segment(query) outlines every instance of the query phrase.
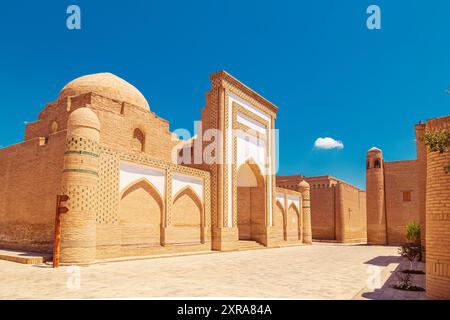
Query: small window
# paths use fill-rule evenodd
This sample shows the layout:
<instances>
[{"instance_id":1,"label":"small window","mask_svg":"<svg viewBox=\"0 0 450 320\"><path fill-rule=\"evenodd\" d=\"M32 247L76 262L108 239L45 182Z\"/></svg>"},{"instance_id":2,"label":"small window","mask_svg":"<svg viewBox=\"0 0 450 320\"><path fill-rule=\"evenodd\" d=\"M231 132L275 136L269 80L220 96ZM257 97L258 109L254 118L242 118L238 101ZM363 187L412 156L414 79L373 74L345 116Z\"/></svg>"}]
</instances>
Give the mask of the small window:
<instances>
[{"instance_id":1,"label":"small window","mask_svg":"<svg viewBox=\"0 0 450 320\"><path fill-rule=\"evenodd\" d=\"M381 160L380 159L376 159L374 163L374 168L381 168Z\"/></svg>"},{"instance_id":2,"label":"small window","mask_svg":"<svg viewBox=\"0 0 450 320\"><path fill-rule=\"evenodd\" d=\"M370 169L370 161L367 161L367 167L365 168Z\"/></svg>"},{"instance_id":3,"label":"small window","mask_svg":"<svg viewBox=\"0 0 450 320\"><path fill-rule=\"evenodd\" d=\"M410 202L411 200L411 193L413 192L409 191L404 191L402 192L403 200L404 201Z\"/></svg>"},{"instance_id":4,"label":"small window","mask_svg":"<svg viewBox=\"0 0 450 320\"><path fill-rule=\"evenodd\" d=\"M132 145L133 150L135 150L143 152L144 150L145 141L145 137L142 131L138 129L135 129L133 134L133 138Z\"/></svg>"}]
</instances>

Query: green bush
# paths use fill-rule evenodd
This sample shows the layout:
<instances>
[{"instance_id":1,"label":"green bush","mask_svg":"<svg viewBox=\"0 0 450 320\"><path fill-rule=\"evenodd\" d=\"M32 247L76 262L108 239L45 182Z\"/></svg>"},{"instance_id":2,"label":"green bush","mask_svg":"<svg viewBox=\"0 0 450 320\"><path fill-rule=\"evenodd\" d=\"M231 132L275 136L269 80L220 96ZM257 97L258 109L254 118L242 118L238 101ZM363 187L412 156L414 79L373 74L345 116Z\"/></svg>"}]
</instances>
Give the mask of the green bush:
<instances>
[{"instance_id":1,"label":"green bush","mask_svg":"<svg viewBox=\"0 0 450 320\"><path fill-rule=\"evenodd\" d=\"M423 137L423 141L428 147L431 152L438 152L442 154L446 152L450 152L450 130L441 130L443 131L433 132L427 131ZM445 173L450 173L450 162L444 168Z\"/></svg>"},{"instance_id":2,"label":"green bush","mask_svg":"<svg viewBox=\"0 0 450 320\"><path fill-rule=\"evenodd\" d=\"M442 153L450 151L450 130L441 130L443 131L433 132L426 132L424 136L424 143L429 147L430 151Z\"/></svg>"},{"instance_id":3,"label":"green bush","mask_svg":"<svg viewBox=\"0 0 450 320\"><path fill-rule=\"evenodd\" d=\"M410 243L416 244L420 244L420 235L421 229L420 231L420 226L417 222L413 221L413 222L407 224L406 229L406 237Z\"/></svg>"}]
</instances>

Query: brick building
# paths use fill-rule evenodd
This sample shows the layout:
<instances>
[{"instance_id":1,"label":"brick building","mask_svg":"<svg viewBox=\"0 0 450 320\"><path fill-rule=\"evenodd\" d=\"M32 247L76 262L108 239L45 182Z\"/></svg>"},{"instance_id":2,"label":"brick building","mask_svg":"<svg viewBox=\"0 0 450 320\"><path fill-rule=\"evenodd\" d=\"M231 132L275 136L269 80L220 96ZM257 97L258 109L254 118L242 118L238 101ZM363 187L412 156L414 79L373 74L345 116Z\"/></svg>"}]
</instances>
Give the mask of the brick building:
<instances>
[{"instance_id":1,"label":"brick building","mask_svg":"<svg viewBox=\"0 0 450 320\"><path fill-rule=\"evenodd\" d=\"M380 149L373 147L367 152L366 175L367 209L367 222L368 244L397 245L401 244L406 241L405 234L405 229L407 224L413 221L420 222L420 187L418 182L417 169L420 164L419 160L394 161L390 162L384 161L383 155Z\"/></svg>"},{"instance_id":2,"label":"brick building","mask_svg":"<svg viewBox=\"0 0 450 320\"><path fill-rule=\"evenodd\" d=\"M329 176L306 177L302 175L292 175L290 176L277 176L277 186L294 190L298 190L299 183L304 180L309 183L311 196L311 215L312 235L313 239L317 240L334 241L342 243L367 243L366 222L366 197L364 191L342 180Z\"/></svg>"},{"instance_id":3,"label":"brick building","mask_svg":"<svg viewBox=\"0 0 450 320\"><path fill-rule=\"evenodd\" d=\"M264 246L274 247L286 244L310 243L309 185L305 182L300 192L276 188L274 175L275 143L273 132L278 108L224 71L211 74L211 89L207 94L201 124L204 130L214 129L223 134L217 139L199 137L192 140L192 146L187 146L169 131L169 123L152 112L146 99L135 87L117 76L107 73L89 75L73 80L62 89L56 101L47 104L36 122L27 124L23 142L0 149L0 247L41 252L51 252L54 244L55 212L56 195L61 194L69 196L66 206L70 209L61 216L61 263L92 263L98 259L186 251L209 250L235 250L241 248ZM214 156L215 162L185 163L180 160L180 154L191 147ZM275 204L275 198L282 195L287 210L279 211Z\"/></svg>"},{"instance_id":4,"label":"brick building","mask_svg":"<svg viewBox=\"0 0 450 320\"><path fill-rule=\"evenodd\" d=\"M424 143L423 138L426 132L435 132L450 129L450 116L430 119L425 122L415 125L417 160L412 160L385 162L381 149L373 147L367 153L366 185L367 199L367 231L369 244L396 245L406 242L406 224L413 221L419 222L421 227L421 239L422 245L425 249L426 273L426 288L428 297L450 299L450 174L445 169L450 162L449 152L439 153L430 151Z\"/></svg>"}]
</instances>

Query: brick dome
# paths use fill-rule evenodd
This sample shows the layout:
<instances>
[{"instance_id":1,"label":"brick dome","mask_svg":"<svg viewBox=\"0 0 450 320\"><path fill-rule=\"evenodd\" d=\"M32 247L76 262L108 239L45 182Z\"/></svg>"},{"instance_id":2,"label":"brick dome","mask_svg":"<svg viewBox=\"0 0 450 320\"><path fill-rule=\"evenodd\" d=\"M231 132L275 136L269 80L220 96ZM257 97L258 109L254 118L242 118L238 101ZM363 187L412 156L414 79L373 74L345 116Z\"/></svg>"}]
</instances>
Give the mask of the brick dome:
<instances>
[{"instance_id":1,"label":"brick dome","mask_svg":"<svg viewBox=\"0 0 450 320\"><path fill-rule=\"evenodd\" d=\"M89 93L94 93L115 100L132 104L137 106L147 111L150 110L148 102L139 90L126 81L115 75L110 73L99 73L95 74L80 77L68 83L62 90L59 95L59 100L65 99L66 97L71 96Z\"/></svg>"},{"instance_id":2,"label":"brick dome","mask_svg":"<svg viewBox=\"0 0 450 320\"><path fill-rule=\"evenodd\" d=\"M96 130L100 130L100 123L98 118L94 111L88 108L79 108L71 113L68 120L68 129L72 129L80 127L84 127L91 128Z\"/></svg>"}]
</instances>

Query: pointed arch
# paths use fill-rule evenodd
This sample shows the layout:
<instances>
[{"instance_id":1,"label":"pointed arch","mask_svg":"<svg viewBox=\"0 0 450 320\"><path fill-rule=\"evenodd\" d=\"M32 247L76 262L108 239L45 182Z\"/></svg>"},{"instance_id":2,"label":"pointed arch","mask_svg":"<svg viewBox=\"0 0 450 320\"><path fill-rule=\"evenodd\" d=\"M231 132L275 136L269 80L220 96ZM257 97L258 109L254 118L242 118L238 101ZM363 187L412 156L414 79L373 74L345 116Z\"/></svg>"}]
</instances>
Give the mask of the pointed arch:
<instances>
[{"instance_id":1,"label":"pointed arch","mask_svg":"<svg viewBox=\"0 0 450 320\"><path fill-rule=\"evenodd\" d=\"M244 240L254 240L264 244L264 235L259 231L266 227L267 218L266 214L267 210L267 199L266 180L257 164L250 158L239 166L237 172L237 219L239 239ZM246 183L250 181L253 183Z\"/></svg>"},{"instance_id":2,"label":"pointed arch","mask_svg":"<svg viewBox=\"0 0 450 320\"><path fill-rule=\"evenodd\" d=\"M300 208L299 207L295 202L291 202L288 206L288 209L292 207L296 209L295 210L297 211L298 214L300 212Z\"/></svg>"},{"instance_id":3,"label":"pointed arch","mask_svg":"<svg viewBox=\"0 0 450 320\"><path fill-rule=\"evenodd\" d=\"M191 186L187 185L178 191L173 197L173 204L175 204L177 200L179 200L183 195L187 195L192 198L192 199L196 204L198 206L199 210L203 211L203 202L195 191Z\"/></svg>"},{"instance_id":4,"label":"pointed arch","mask_svg":"<svg viewBox=\"0 0 450 320\"><path fill-rule=\"evenodd\" d=\"M296 205L293 203L291 203L286 211L286 222L287 236L288 240L291 240L296 241L300 239L301 227L301 219L300 212Z\"/></svg>"},{"instance_id":5,"label":"pointed arch","mask_svg":"<svg viewBox=\"0 0 450 320\"><path fill-rule=\"evenodd\" d=\"M122 244L128 248L137 247L144 245L158 246L161 245L161 226L163 219L163 213L164 201L156 188L146 179L142 178L132 183L121 192L120 197L118 214L120 227L122 235Z\"/></svg>"},{"instance_id":6,"label":"pointed arch","mask_svg":"<svg viewBox=\"0 0 450 320\"><path fill-rule=\"evenodd\" d=\"M146 184L152 191L152 193L154 193L158 200L161 204L163 207L164 202L164 198L162 195L153 183L151 183L148 179L143 177L130 183L121 190L119 198L120 200L124 198L126 194L130 193L135 186L139 184L144 185Z\"/></svg>"},{"instance_id":7,"label":"pointed arch","mask_svg":"<svg viewBox=\"0 0 450 320\"><path fill-rule=\"evenodd\" d=\"M259 186L260 183L265 183L265 177L261 169L257 163L252 157L248 157L245 161L240 164L236 171L238 174L240 170L246 166L246 165L250 167L251 171L257 180Z\"/></svg>"},{"instance_id":8,"label":"pointed arch","mask_svg":"<svg viewBox=\"0 0 450 320\"><path fill-rule=\"evenodd\" d=\"M274 221L274 226L277 227L284 227L285 217L285 210L280 200L277 200L275 205L276 207ZM278 215L281 215L281 220L280 218Z\"/></svg>"},{"instance_id":9,"label":"pointed arch","mask_svg":"<svg viewBox=\"0 0 450 320\"><path fill-rule=\"evenodd\" d=\"M133 132L132 146L132 150L133 149L137 151L144 152L145 150L145 135L144 131L139 128L135 128Z\"/></svg>"},{"instance_id":10,"label":"pointed arch","mask_svg":"<svg viewBox=\"0 0 450 320\"><path fill-rule=\"evenodd\" d=\"M173 199L171 213L172 239L170 242L177 243L204 243L204 217L203 202L191 186L185 186L174 195Z\"/></svg>"},{"instance_id":11,"label":"pointed arch","mask_svg":"<svg viewBox=\"0 0 450 320\"><path fill-rule=\"evenodd\" d=\"M276 199L276 206L277 204L284 213L285 208L284 210L284 204L278 199Z\"/></svg>"},{"instance_id":12,"label":"pointed arch","mask_svg":"<svg viewBox=\"0 0 450 320\"><path fill-rule=\"evenodd\" d=\"M299 209L295 203L291 203L288 208L289 209L293 208L297 215L299 215Z\"/></svg>"}]
</instances>

